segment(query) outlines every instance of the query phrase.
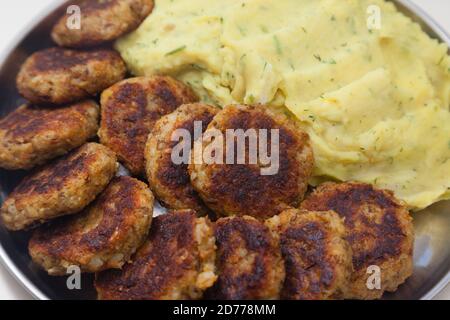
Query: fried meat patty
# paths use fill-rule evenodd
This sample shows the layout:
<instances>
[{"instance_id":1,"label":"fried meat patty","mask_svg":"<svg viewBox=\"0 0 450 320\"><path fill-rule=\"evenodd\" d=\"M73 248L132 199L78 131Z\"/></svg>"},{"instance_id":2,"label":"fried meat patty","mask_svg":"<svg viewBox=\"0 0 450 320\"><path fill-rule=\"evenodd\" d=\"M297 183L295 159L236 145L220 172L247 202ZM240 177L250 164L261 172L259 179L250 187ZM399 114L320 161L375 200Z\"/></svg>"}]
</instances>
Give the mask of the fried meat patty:
<instances>
[{"instance_id":1,"label":"fried meat patty","mask_svg":"<svg viewBox=\"0 0 450 320\"><path fill-rule=\"evenodd\" d=\"M137 28L148 15L152 12L154 5L154 0L85 0L79 4L80 10L81 18L80 28L70 28L70 23L71 15L65 15L58 20L53 29L51 34L54 41L59 45L65 47L84 47L97 45L114 40L125 34L130 32Z\"/></svg>"},{"instance_id":2,"label":"fried meat patty","mask_svg":"<svg viewBox=\"0 0 450 320\"><path fill-rule=\"evenodd\" d=\"M157 120L173 111L182 104L196 102L197 98L191 89L175 79L164 76L153 76L128 79L116 84L103 92L101 99L101 124L99 132L101 143L109 147L117 154L120 161L135 175L145 175L144 152L148 136Z\"/></svg>"},{"instance_id":3,"label":"fried meat patty","mask_svg":"<svg viewBox=\"0 0 450 320\"><path fill-rule=\"evenodd\" d=\"M4 202L1 209L1 217L5 226L11 230L22 230L57 217L78 212L88 205L107 185L114 176L117 169L117 164L115 154L107 148L97 143L88 143L65 156L50 163L22 180Z\"/></svg>"},{"instance_id":4,"label":"fried meat patty","mask_svg":"<svg viewBox=\"0 0 450 320\"><path fill-rule=\"evenodd\" d=\"M194 152L194 159L189 167L192 184L207 205L220 216L247 215L263 219L273 216L290 207L299 205L306 191L309 179L312 173L314 162L313 154L308 135L300 129L285 116L271 111L263 106L229 105L217 114L205 132L203 140L197 141L196 144L202 144L203 156L209 148L215 149L217 138L213 142L211 138L215 132L221 132L224 141L223 156L214 156L222 160L222 164L215 161L211 163L204 161ZM258 151L255 143L253 151L250 147L250 142L245 142L245 164L238 164L238 153L244 153L237 150L238 140L235 136L231 140L227 134L228 129L246 131L254 129L255 134L267 133L267 149L272 155L279 154L279 160L272 163L273 173L263 175L261 169L268 169L269 166L261 162L261 154L256 164L251 164L249 155ZM276 138L276 131L279 135L279 143L272 142L277 149L271 150L272 138ZM259 151L264 143L263 139L258 139ZM234 152L234 158L231 165L227 159L232 157ZM235 142L233 146L230 140Z\"/></svg>"},{"instance_id":5,"label":"fried meat patty","mask_svg":"<svg viewBox=\"0 0 450 320\"><path fill-rule=\"evenodd\" d=\"M411 216L403 203L396 199L391 191L377 189L368 184L348 182L339 184L335 183L326 183L320 186L302 203L301 207L308 210L321 211L332 210L336 212L344 219L347 232L346 239L352 247L354 272L352 276L352 282L345 298L358 299L376 299L381 297L384 291L395 291L413 272L413 250L414 234ZM367 272L369 266L378 266L381 270L381 289L368 290L367 281L370 276Z\"/></svg>"},{"instance_id":6,"label":"fried meat patty","mask_svg":"<svg viewBox=\"0 0 450 320\"><path fill-rule=\"evenodd\" d=\"M110 270L97 274L95 284L98 294L98 298L104 300L159 300L198 299L202 297L203 291L211 286L217 278L214 271L215 249L215 244L213 228L207 217L197 218L195 212L191 210L179 210L154 218L148 239L132 258L132 263L126 264L121 271L117 270Z\"/></svg>"},{"instance_id":7,"label":"fried meat patty","mask_svg":"<svg viewBox=\"0 0 450 320\"><path fill-rule=\"evenodd\" d=\"M66 104L94 96L115 83L123 79L126 73L126 68L125 64L117 52L110 50L80 51L58 48L51 48L34 53L28 58L22 66L17 77L17 87L20 94L34 104L55 105L59 105Z\"/></svg>"},{"instance_id":8,"label":"fried meat patty","mask_svg":"<svg viewBox=\"0 0 450 320\"><path fill-rule=\"evenodd\" d=\"M245 216L243 217L231 217L219 219L215 224L215 235L218 248L217 252L216 265L219 277L216 283L208 292L207 297L211 299L232 300L278 299L284 278L284 267L278 243L269 230L264 224L252 217Z\"/></svg>"},{"instance_id":9,"label":"fried meat patty","mask_svg":"<svg viewBox=\"0 0 450 320\"><path fill-rule=\"evenodd\" d=\"M147 185L140 181L130 177L123 176L113 179L105 191L89 206L81 213L60 219L41 227L35 231L29 243L29 252L33 260L51 275L65 275L68 267L75 265L81 268L82 272L96 272L114 268L121 268L146 238L152 218L154 198Z\"/></svg>"},{"instance_id":10,"label":"fried meat patty","mask_svg":"<svg viewBox=\"0 0 450 320\"><path fill-rule=\"evenodd\" d=\"M188 162L190 158L190 153L184 154L186 162L179 164L174 162L172 158L172 153L176 151L177 146L183 146L190 151L193 146L195 122L199 127L200 133L204 132L208 125L219 110L218 108L208 105L198 103L194 104L186 104L181 106L174 112L161 118L155 125L148 139L145 150L146 166L146 173L151 187L158 199L171 209L193 209L200 213L208 213L202 201L191 185L188 169ZM173 135L181 130L185 133L189 133L190 139L181 141L177 140L173 141Z\"/></svg>"},{"instance_id":11,"label":"fried meat patty","mask_svg":"<svg viewBox=\"0 0 450 320\"><path fill-rule=\"evenodd\" d=\"M321 212L303 211L296 209L289 209L265 222L279 239L281 250L285 265L286 275L281 295L281 299L296 300L311 300L342 299L350 279L352 268L352 254L351 249L345 238L346 234L344 224L341 218L334 211Z\"/></svg>"},{"instance_id":12,"label":"fried meat patty","mask_svg":"<svg viewBox=\"0 0 450 320\"><path fill-rule=\"evenodd\" d=\"M0 120L0 167L10 170L29 169L44 163L48 160L60 156L81 145L96 135L99 125L99 106L93 101L89 100L59 108L51 108L39 107L28 104L23 105Z\"/></svg>"}]
</instances>

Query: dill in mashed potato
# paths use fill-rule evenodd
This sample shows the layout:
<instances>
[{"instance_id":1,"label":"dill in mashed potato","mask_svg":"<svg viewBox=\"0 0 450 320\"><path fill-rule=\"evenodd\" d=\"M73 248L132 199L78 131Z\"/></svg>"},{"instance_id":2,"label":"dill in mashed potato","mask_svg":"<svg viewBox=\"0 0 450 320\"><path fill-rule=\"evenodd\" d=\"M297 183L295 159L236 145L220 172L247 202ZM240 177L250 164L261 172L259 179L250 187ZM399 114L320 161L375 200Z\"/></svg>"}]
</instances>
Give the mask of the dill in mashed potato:
<instances>
[{"instance_id":1,"label":"dill in mashed potato","mask_svg":"<svg viewBox=\"0 0 450 320\"><path fill-rule=\"evenodd\" d=\"M362 181L392 190L413 209L420 209L440 200L450 198L450 63L447 46L429 38L418 25L397 11L393 4L382 0L156 0L156 8L139 29L118 41L116 46L135 75L169 74L191 85L201 96L205 102L212 102L221 106L232 103L263 103L288 109L299 119L299 124L311 137L316 159L314 183L329 179ZM367 26L367 7L375 4L381 8L381 30L369 30Z\"/></svg>"}]
</instances>

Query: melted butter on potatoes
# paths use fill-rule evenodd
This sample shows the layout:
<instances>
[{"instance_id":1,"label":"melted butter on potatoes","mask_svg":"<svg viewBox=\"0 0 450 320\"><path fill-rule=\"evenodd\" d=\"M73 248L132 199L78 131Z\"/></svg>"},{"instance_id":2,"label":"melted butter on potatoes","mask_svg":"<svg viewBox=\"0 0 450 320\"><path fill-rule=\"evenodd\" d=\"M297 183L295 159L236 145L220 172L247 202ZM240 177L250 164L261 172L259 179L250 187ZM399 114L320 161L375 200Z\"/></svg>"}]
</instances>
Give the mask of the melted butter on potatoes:
<instances>
[{"instance_id":1,"label":"melted butter on potatoes","mask_svg":"<svg viewBox=\"0 0 450 320\"><path fill-rule=\"evenodd\" d=\"M331 177L342 181L357 180L391 190L411 208L419 209L450 196L450 130L449 124L450 76L447 46L429 38L416 24L396 10L393 4L383 0L281 0L224 1L220 0L158 0L153 12L136 31L118 41L116 45L133 73L137 75L170 74L190 84L204 101L225 105L236 103L261 103L287 107L301 122L301 126L310 135L316 159L314 184ZM379 5L382 15L381 30L369 30L367 26L367 9L371 5Z\"/></svg>"}]
</instances>

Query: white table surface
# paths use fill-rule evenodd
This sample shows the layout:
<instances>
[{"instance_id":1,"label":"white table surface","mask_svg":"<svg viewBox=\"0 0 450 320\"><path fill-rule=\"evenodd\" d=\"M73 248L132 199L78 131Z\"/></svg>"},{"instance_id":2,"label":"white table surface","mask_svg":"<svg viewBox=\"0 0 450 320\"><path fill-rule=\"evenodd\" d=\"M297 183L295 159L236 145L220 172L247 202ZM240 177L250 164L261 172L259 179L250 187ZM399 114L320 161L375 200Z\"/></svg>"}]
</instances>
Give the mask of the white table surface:
<instances>
[{"instance_id":1,"label":"white table surface","mask_svg":"<svg viewBox=\"0 0 450 320\"><path fill-rule=\"evenodd\" d=\"M15 0L11 1L1 1L0 16L0 52L2 52L27 23L38 13L43 10L52 3L59 0ZM411 0L419 5L444 27L450 33L450 21L449 17L450 11L450 0ZM33 299L8 273L0 264L0 300L11 299ZM450 285L437 296L438 299L443 299L450 300Z\"/></svg>"}]
</instances>

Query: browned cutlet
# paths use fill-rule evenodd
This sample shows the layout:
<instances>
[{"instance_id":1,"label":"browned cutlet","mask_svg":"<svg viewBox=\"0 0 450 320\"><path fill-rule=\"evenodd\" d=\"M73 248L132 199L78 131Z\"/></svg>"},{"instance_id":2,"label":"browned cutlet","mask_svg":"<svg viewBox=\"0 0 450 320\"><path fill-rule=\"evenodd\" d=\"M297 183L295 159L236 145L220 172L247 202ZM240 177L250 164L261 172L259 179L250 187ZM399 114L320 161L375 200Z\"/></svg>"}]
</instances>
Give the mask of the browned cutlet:
<instances>
[{"instance_id":1,"label":"browned cutlet","mask_svg":"<svg viewBox=\"0 0 450 320\"><path fill-rule=\"evenodd\" d=\"M60 219L41 227L34 232L29 244L29 253L34 261L51 275L65 275L69 266L78 266L84 272L96 272L108 269L120 269L143 242L147 236L153 213L153 196L146 184L133 178L124 176L113 179L105 191L87 208L81 213Z\"/></svg>"},{"instance_id":2,"label":"browned cutlet","mask_svg":"<svg viewBox=\"0 0 450 320\"><path fill-rule=\"evenodd\" d=\"M20 94L34 104L53 105L59 105L66 104L94 96L115 83L123 79L126 73L126 68L125 64L117 52L110 50L80 51L58 48L50 48L35 53L28 58L22 66L17 77L17 87Z\"/></svg>"},{"instance_id":3,"label":"browned cutlet","mask_svg":"<svg viewBox=\"0 0 450 320\"><path fill-rule=\"evenodd\" d=\"M112 149L117 154L120 161L135 175L145 175L144 152L148 136L157 120L173 111L183 104L197 101L197 97L190 88L175 79L164 76L153 76L128 79L116 84L103 92L101 99L101 114L102 118L99 133L101 142Z\"/></svg>"},{"instance_id":4,"label":"browned cutlet","mask_svg":"<svg viewBox=\"0 0 450 320\"><path fill-rule=\"evenodd\" d=\"M273 237L268 227L254 218L247 216L243 217L231 217L219 219L215 224L215 233L218 250L217 252L216 265L219 278L216 283L208 292L207 297L211 299L230 300L278 299L284 278L284 267L278 243L275 237Z\"/></svg>"},{"instance_id":5,"label":"browned cutlet","mask_svg":"<svg viewBox=\"0 0 450 320\"><path fill-rule=\"evenodd\" d=\"M193 188L191 184L188 169L188 162L180 164L174 163L172 156L174 149L180 145L185 146L189 151L185 156L186 160L190 159L190 153L194 140L194 128L195 122L199 123L201 132L205 131L208 125L219 110L219 108L204 104L197 103L195 104L186 104L181 106L174 112L161 118L155 125L148 139L145 150L146 166L146 171L150 186L155 193L156 197L168 207L172 209L193 209L202 214L206 214L208 211L203 202ZM190 141L183 141L173 140L173 134L179 132L179 130L183 130L190 135Z\"/></svg>"},{"instance_id":6,"label":"browned cutlet","mask_svg":"<svg viewBox=\"0 0 450 320\"><path fill-rule=\"evenodd\" d=\"M378 189L368 184L350 182L341 184L333 183L327 183L320 186L302 203L301 208L318 211L334 210L344 219L347 232L347 240L352 247L353 255L352 259L354 271L351 284L345 298L360 299L376 299L381 297L385 291L394 291L412 274L413 266L412 260L414 235L411 216L403 203L396 199L391 191ZM381 289L368 290L367 281L371 274L367 273L368 266L378 266L381 270Z\"/></svg>"},{"instance_id":7,"label":"browned cutlet","mask_svg":"<svg viewBox=\"0 0 450 320\"><path fill-rule=\"evenodd\" d=\"M130 32L137 28L148 15L152 12L154 5L154 0L85 0L79 3L80 11L80 28L70 28L70 20L74 16L66 14L60 18L53 28L51 35L54 41L60 46L77 48L97 45L114 40L125 34Z\"/></svg>"},{"instance_id":8,"label":"browned cutlet","mask_svg":"<svg viewBox=\"0 0 450 320\"><path fill-rule=\"evenodd\" d=\"M39 169L24 179L20 183L6 199L1 208L1 218L5 226L11 230L20 230L32 227L51 219L61 216L75 213L80 211L96 198L99 193L103 191L115 174L118 167L114 153L107 148L97 143L87 143L64 157L56 160Z\"/></svg>"},{"instance_id":9,"label":"browned cutlet","mask_svg":"<svg viewBox=\"0 0 450 320\"><path fill-rule=\"evenodd\" d=\"M343 299L352 271L352 254L351 249L345 238L346 234L344 224L341 218L334 211L318 212L304 211L296 209L289 209L265 222L279 239L286 270L286 276L281 296L282 299L297 300L312 300Z\"/></svg>"},{"instance_id":10,"label":"browned cutlet","mask_svg":"<svg viewBox=\"0 0 450 320\"><path fill-rule=\"evenodd\" d=\"M197 218L195 212L191 210L177 210L153 219L152 227L148 239L132 258L132 262L124 266L122 270L110 270L97 274L95 284L98 294L98 298L102 300L159 300L198 299L202 297L203 291L211 286L217 278L214 272L215 246L214 242L213 227L207 218Z\"/></svg>"},{"instance_id":11,"label":"browned cutlet","mask_svg":"<svg viewBox=\"0 0 450 320\"><path fill-rule=\"evenodd\" d=\"M89 100L58 108L51 108L39 107L28 104L23 105L0 120L0 167L11 170L24 169L30 169L51 159L62 155L84 143L95 136L99 125L99 106L93 101Z\"/></svg>"},{"instance_id":12,"label":"browned cutlet","mask_svg":"<svg viewBox=\"0 0 450 320\"><path fill-rule=\"evenodd\" d=\"M206 131L203 140L195 143L203 143L203 150L208 150L217 144L208 137L215 131L221 131L225 144L223 151L223 164L195 160L189 167L192 184L207 205L220 216L247 215L262 219L275 215L292 206L297 206L303 198L314 166L314 159L309 136L287 117L281 114L271 112L267 107L263 106L229 105L217 114ZM237 138L235 138L235 157L232 164L227 164L227 157L233 152L232 145L227 137L227 129L246 131L253 128L258 134L263 130L267 130L267 150L271 150L271 128L279 131L279 167L273 174L263 175L261 169L270 167L261 163L251 164L249 160L250 142L246 142L245 149L246 158L244 164L239 164L237 160ZM252 150L253 154L258 150Z\"/></svg>"}]
</instances>

